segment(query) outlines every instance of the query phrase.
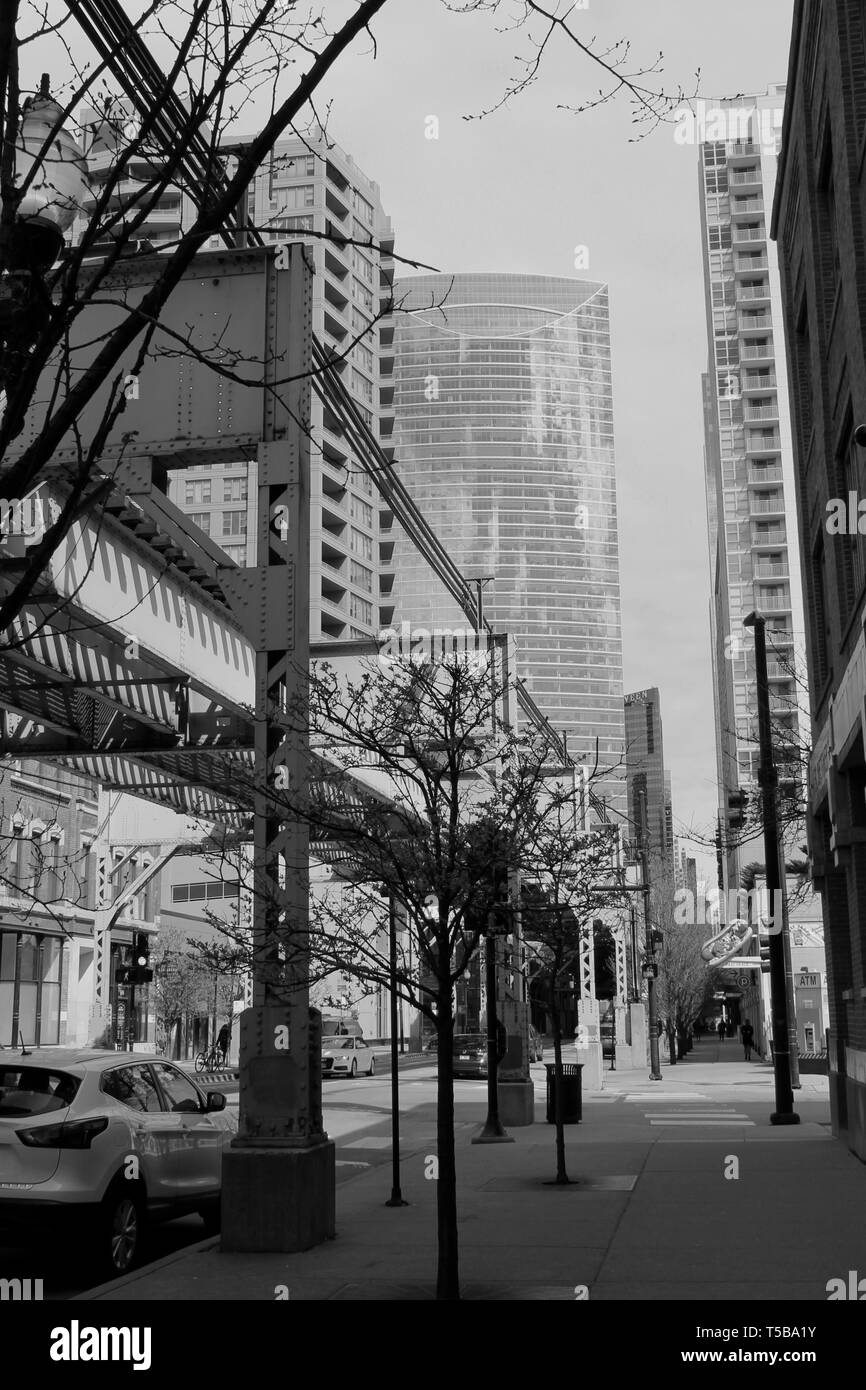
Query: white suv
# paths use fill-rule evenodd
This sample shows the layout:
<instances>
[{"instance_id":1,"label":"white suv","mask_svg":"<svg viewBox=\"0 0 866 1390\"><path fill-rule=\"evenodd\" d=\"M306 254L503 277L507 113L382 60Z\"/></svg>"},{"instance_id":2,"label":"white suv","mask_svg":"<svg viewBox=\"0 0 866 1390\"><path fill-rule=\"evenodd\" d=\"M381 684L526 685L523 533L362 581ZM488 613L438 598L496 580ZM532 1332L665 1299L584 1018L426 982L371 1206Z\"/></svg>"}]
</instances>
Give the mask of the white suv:
<instances>
[{"instance_id":1,"label":"white suv","mask_svg":"<svg viewBox=\"0 0 866 1390\"><path fill-rule=\"evenodd\" d=\"M104 1051L53 1049L0 1055L0 1231L45 1230L55 1237L63 1223L85 1230L104 1272L117 1275L130 1270L140 1253L146 1222L198 1211L211 1231L218 1229L222 1155L237 1129L236 1117L225 1109L225 1096L217 1092L203 1093L183 1071L163 1058Z\"/></svg>"}]
</instances>

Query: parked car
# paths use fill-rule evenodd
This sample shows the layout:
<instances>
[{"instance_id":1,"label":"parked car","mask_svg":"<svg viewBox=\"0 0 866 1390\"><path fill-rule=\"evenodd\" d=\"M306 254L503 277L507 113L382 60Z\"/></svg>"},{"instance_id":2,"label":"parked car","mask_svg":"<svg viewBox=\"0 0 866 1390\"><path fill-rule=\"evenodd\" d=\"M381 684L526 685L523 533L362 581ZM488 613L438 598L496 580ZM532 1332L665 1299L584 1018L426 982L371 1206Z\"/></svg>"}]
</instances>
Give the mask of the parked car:
<instances>
[{"instance_id":1,"label":"parked car","mask_svg":"<svg viewBox=\"0 0 866 1390\"><path fill-rule=\"evenodd\" d=\"M544 1053L542 1038L533 1025L529 1024L529 1053L531 1062L539 1062L543 1061Z\"/></svg>"},{"instance_id":2,"label":"parked car","mask_svg":"<svg viewBox=\"0 0 866 1390\"><path fill-rule=\"evenodd\" d=\"M371 1047L363 1038L352 1036L337 1036L330 1038L323 1038L322 1059L322 1068L323 1076L348 1076L354 1079L361 1071L372 1077L375 1073L375 1056Z\"/></svg>"},{"instance_id":3,"label":"parked car","mask_svg":"<svg viewBox=\"0 0 866 1390\"><path fill-rule=\"evenodd\" d=\"M42 1229L54 1242L62 1226L69 1226L106 1275L117 1276L131 1269L140 1255L148 1223L198 1212L212 1233L219 1229L222 1152L237 1131L237 1121L222 1093L202 1091L181 1069L164 1059L95 1050L37 1049L22 1055L0 1058L0 1230L13 1239L24 1232L29 1239Z\"/></svg>"},{"instance_id":4,"label":"parked car","mask_svg":"<svg viewBox=\"0 0 866 1390\"><path fill-rule=\"evenodd\" d=\"M487 1078L487 1038L483 1033L455 1035L453 1041L453 1073L455 1077Z\"/></svg>"}]
</instances>

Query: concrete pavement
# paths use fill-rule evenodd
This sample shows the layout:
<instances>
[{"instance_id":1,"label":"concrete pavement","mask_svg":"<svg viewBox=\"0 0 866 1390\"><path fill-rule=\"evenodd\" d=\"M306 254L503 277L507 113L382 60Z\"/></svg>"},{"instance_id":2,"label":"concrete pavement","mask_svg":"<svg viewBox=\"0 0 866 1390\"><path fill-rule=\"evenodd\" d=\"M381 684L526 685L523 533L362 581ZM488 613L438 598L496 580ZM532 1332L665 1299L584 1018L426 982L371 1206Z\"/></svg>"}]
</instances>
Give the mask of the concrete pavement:
<instances>
[{"instance_id":1,"label":"concrete pavement","mask_svg":"<svg viewBox=\"0 0 866 1390\"><path fill-rule=\"evenodd\" d=\"M775 1128L768 1122L774 1103L772 1068L758 1060L746 1065L738 1044L704 1040L677 1066L663 1065L663 1081L649 1082L647 1071L605 1071L603 1090L584 1096L583 1123L566 1128L570 1187L551 1186L555 1172L554 1131L544 1117L545 1067L536 1065L536 1124L511 1131L514 1144L472 1145L485 1116L485 1086L472 1081L456 1083L458 1181L463 1297L490 1300L827 1300L827 1282L858 1269L866 1277L866 1248L859 1214L866 1210L866 1168L830 1134L827 1078L806 1075L795 1102L801 1124ZM387 1208L391 1179L389 1125L380 1120L338 1138L337 1239L293 1256L220 1254L217 1238L80 1297L96 1301L200 1300L359 1300L430 1299L435 1287L435 1113L433 1084L418 1072L412 1079L414 1108L401 1117L402 1193L409 1207Z\"/></svg>"}]
</instances>

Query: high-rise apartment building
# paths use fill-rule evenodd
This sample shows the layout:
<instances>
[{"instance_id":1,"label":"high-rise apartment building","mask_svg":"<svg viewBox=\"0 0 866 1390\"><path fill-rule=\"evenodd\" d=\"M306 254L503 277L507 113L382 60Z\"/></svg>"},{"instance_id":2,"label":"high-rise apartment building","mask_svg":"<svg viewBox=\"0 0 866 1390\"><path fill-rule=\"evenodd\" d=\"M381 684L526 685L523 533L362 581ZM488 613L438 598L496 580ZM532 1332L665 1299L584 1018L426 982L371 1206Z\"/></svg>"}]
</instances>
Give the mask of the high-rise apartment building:
<instances>
[{"instance_id":1,"label":"high-rise apartment building","mask_svg":"<svg viewBox=\"0 0 866 1390\"><path fill-rule=\"evenodd\" d=\"M248 193L249 220L272 242L305 241L314 265L312 331L336 360L343 383L376 438L390 435L393 324L388 313L393 283L393 232L381 205L379 190L336 145L296 140L279 142ZM374 485L339 423L314 391L311 402L311 640L373 636L380 625L380 546ZM185 470L172 476L170 496L240 564L255 564L256 463L242 461L222 467Z\"/></svg>"},{"instance_id":2,"label":"high-rise apartment building","mask_svg":"<svg viewBox=\"0 0 866 1390\"><path fill-rule=\"evenodd\" d=\"M718 103L706 124L700 146L701 213L708 341L708 368L703 380L706 488L712 593L710 602L720 824L726 889L737 888L745 861L762 857L760 847L736 848L743 836L745 802L755 785L758 763L756 678L753 640L742 621L756 609L766 617L772 716L778 768L783 782L797 778L806 731L796 675L802 630L802 595L798 561L795 498L778 262L768 231L785 88L771 86L766 95Z\"/></svg>"},{"instance_id":3,"label":"high-rise apartment building","mask_svg":"<svg viewBox=\"0 0 866 1390\"><path fill-rule=\"evenodd\" d=\"M605 791L624 808L622 759L624 744L620 603L608 292L605 284L536 275L462 274L419 276L397 282L394 299L402 306L395 328L395 441L400 478L458 566L468 577L483 580L484 615L495 628L516 636L519 672L535 701L557 730L568 735L570 750L593 761L598 737L601 764L619 770ZM395 620L427 628L465 628L468 622L411 543L395 530L394 568L399 578Z\"/></svg>"},{"instance_id":4,"label":"high-rise apartment building","mask_svg":"<svg viewBox=\"0 0 866 1390\"><path fill-rule=\"evenodd\" d=\"M333 356L343 383L376 438L389 438L392 426L393 326L388 313L393 279L393 231L382 207L378 187L355 164L351 156L332 143L294 138L279 142L247 191L248 220L271 242L304 241L314 266L312 332ZM363 637L374 635L380 624L380 547L374 486L340 424L313 391L311 405L311 639ZM168 496L238 564L255 564L256 461L240 459L171 473ZM196 210L186 190L172 183L138 229L137 235L156 250L170 246L191 222ZM115 162L124 111L111 122L94 118L88 157L94 199ZM155 171L146 156L136 156L117 192L134 210L135 198ZM213 236L202 249L222 250L222 238ZM225 325L225 343L230 346L231 326ZM72 234L81 235L81 221Z\"/></svg>"}]
</instances>

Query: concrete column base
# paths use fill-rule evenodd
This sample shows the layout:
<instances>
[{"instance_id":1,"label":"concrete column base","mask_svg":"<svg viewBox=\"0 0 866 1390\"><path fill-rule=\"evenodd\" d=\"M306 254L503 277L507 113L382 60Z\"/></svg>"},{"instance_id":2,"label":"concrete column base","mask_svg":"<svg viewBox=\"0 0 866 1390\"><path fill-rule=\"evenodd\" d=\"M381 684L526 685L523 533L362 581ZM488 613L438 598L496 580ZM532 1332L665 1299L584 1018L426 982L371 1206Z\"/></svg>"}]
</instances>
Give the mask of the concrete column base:
<instances>
[{"instance_id":1,"label":"concrete column base","mask_svg":"<svg viewBox=\"0 0 866 1390\"><path fill-rule=\"evenodd\" d=\"M335 1236L335 1144L327 1141L305 1148L242 1146L228 1148L223 1155L221 1210L221 1250L237 1252L295 1252L309 1249Z\"/></svg>"},{"instance_id":2,"label":"concrete column base","mask_svg":"<svg viewBox=\"0 0 866 1390\"><path fill-rule=\"evenodd\" d=\"M603 1088L603 1068L602 1047L600 1042L591 1042L585 1046L576 1048L576 1062L583 1065L582 1082L583 1092L599 1090Z\"/></svg>"},{"instance_id":3,"label":"concrete column base","mask_svg":"<svg viewBox=\"0 0 866 1390\"><path fill-rule=\"evenodd\" d=\"M505 1128L525 1126L534 1123L535 1090L533 1081L509 1081L498 1083L498 1100L500 1121Z\"/></svg>"}]
</instances>

